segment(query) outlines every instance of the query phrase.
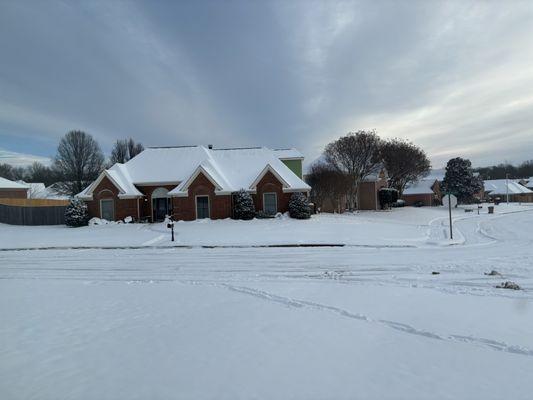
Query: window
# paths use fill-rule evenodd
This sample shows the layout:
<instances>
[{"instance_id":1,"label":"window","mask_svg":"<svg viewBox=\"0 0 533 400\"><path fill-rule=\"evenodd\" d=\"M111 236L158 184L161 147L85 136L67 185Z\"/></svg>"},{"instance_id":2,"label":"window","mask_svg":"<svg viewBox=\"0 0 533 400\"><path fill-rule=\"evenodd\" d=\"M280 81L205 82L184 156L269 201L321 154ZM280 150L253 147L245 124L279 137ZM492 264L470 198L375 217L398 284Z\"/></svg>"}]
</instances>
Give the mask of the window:
<instances>
[{"instance_id":1,"label":"window","mask_svg":"<svg viewBox=\"0 0 533 400\"><path fill-rule=\"evenodd\" d=\"M110 221L114 221L114 203L113 199L102 199L101 201L100 199L100 204L101 218Z\"/></svg>"},{"instance_id":2,"label":"window","mask_svg":"<svg viewBox=\"0 0 533 400\"><path fill-rule=\"evenodd\" d=\"M277 212L277 194L275 193L264 193L263 196L263 210L266 214L271 215L275 215Z\"/></svg>"},{"instance_id":3,"label":"window","mask_svg":"<svg viewBox=\"0 0 533 400\"><path fill-rule=\"evenodd\" d=\"M210 218L209 205L209 197L207 196L197 196L196 199L196 217L197 219L201 219Z\"/></svg>"}]
</instances>

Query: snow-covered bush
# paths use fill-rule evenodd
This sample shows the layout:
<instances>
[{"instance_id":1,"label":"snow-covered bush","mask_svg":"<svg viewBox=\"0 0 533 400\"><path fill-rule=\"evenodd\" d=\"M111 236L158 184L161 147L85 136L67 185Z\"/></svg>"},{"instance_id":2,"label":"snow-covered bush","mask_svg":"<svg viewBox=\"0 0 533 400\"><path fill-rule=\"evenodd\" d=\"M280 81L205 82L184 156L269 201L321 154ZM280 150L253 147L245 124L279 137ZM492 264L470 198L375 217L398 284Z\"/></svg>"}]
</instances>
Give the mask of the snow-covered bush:
<instances>
[{"instance_id":1,"label":"snow-covered bush","mask_svg":"<svg viewBox=\"0 0 533 400\"><path fill-rule=\"evenodd\" d=\"M75 227L86 226L89 220L88 209L86 203L81 200L74 198L66 208L65 213L65 224L70 227Z\"/></svg>"},{"instance_id":2,"label":"snow-covered bush","mask_svg":"<svg viewBox=\"0 0 533 400\"><path fill-rule=\"evenodd\" d=\"M397 190L392 188L382 188L378 190L378 195L381 208L384 209L388 207L394 203L398 200L399 195Z\"/></svg>"},{"instance_id":3,"label":"snow-covered bush","mask_svg":"<svg viewBox=\"0 0 533 400\"><path fill-rule=\"evenodd\" d=\"M298 193L293 193L289 201L289 214L291 218L300 219L309 219L311 214L310 207L307 198L303 193L297 192Z\"/></svg>"},{"instance_id":4,"label":"snow-covered bush","mask_svg":"<svg viewBox=\"0 0 533 400\"><path fill-rule=\"evenodd\" d=\"M248 192L242 189L233 195L233 210L234 218L244 220L250 220L254 218L256 214L255 212L255 208L252 197Z\"/></svg>"}]
</instances>

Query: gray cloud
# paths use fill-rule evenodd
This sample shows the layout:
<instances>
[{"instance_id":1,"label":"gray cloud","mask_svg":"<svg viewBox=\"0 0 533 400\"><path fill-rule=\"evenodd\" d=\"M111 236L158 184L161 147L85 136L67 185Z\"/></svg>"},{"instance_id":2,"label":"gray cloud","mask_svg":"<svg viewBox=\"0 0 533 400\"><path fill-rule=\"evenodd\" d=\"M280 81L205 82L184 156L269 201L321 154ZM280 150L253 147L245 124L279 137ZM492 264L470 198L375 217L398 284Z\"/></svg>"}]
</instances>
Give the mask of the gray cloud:
<instances>
[{"instance_id":1,"label":"gray cloud","mask_svg":"<svg viewBox=\"0 0 533 400\"><path fill-rule=\"evenodd\" d=\"M72 128L84 129L96 136L106 150L117 137L132 136L148 145L210 143L220 146L256 145L300 147L309 160L317 157L325 144L349 131L376 128L383 137L407 137L425 148L437 167L456 154L467 157L479 164L533 158L533 68L533 5L529 2L396 2L388 1L372 2L235 2L6 2L0 4L0 147L44 155L52 154L58 138Z\"/></svg>"}]
</instances>

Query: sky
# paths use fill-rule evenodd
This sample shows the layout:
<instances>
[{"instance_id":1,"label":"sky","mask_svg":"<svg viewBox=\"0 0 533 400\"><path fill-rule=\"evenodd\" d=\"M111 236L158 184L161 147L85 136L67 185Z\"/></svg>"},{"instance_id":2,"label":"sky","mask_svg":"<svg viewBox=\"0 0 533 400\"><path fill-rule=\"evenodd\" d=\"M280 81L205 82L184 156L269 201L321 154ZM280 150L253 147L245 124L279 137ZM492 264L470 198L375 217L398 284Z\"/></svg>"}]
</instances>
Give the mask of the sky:
<instances>
[{"instance_id":1,"label":"sky","mask_svg":"<svg viewBox=\"0 0 533 400\"><path fill-rule=\"evenodd\" d=\"M425 149L436 169L455 156L470 158L475 166L483 166L506 161L516 163L533 158L533 1L312 1L92 1L0 0L0 155L53 157L59 138L70 130L81 129L93 135L107 154L116 138L132 137L147 146L209 144L219 147L264 146L275 148L295 147L305 155L307 163L317 158L326 144L351 131L375 129L380 136L406 138Z\"/></svg>"}]
</instances>

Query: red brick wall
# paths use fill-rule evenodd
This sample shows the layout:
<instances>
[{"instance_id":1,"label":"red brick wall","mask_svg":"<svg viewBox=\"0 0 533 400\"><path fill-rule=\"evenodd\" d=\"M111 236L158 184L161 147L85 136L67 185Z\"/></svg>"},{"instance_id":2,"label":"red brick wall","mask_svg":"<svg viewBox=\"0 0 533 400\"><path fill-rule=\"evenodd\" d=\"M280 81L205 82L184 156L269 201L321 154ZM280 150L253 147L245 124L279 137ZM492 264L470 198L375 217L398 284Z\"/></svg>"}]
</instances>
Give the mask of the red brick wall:
<instances>
[{"instance_id":1,"label":"red brick wall","mask_svg":"<svg viewBox=\"0 0 533 400\"><path fill-rule=\"evenodd\" d=\"M27 197L27 193L28 189L0 189L0 198L11 198L26 199Z\"/></svg>"},{"instance_id":2,"label":"red brick wall","mask_svg":"<svg viewBox=\"0 0 533 400\"><path fill-rule=\"evenodd\" d=\"M422 202L424 206L432 206L434 195L435 194L412 194L410 195L403 195L402 198L405 202L406 207L407 206L411 206L415 204L416 202L420 201Z\"/></svg>"},{"instance_id":3,"label":"red brick wall","mask_svg":"<svg viewBox=\"0 0 533 400\"><path fill-rule=\"evenodd\" d=\"M134 219L138 219L138 199L122 199L118 198L119 191L111 181L105 176L100 183L95 189L93 193L93 200L85 202L87 203L90 217L101 217L100 206L100 199L114 199L114 212L115 220L121 220L129 216L133 217Z\"/></svg>"},{"instance_id":4,"label":"red brick wall","mask_svg":"<svg viewBox=\"0 0 533 400\"><path fill-rule=\"evenodd\" d=\"M188 188L188 197L176 197L172 198L173 206L173 216L175 220L181 220L190 221L196 219L196 196L201 195L205 195L209 196L210 215L211 219L221 219L231 217L232 213L231 195L217 195L214 193L215 189L214 185L201 173L197 177Z\"/></svg>"},{"instance_id":5,"label":"red brick wall","mask_svg":"<svg viewBox=\"0 0 533 400\"><path fill-rule=\"evenodd\" d=\"M288 211L288 204L292 193L283 193L283 189L282 184L269 170L258 184L256 194L252 195L256 211L260 211L263 210L263 193L274 192L277 194L277 200L278 212L284 212Z\"/></svg>"}]
</instances>

